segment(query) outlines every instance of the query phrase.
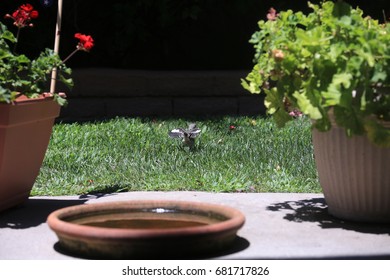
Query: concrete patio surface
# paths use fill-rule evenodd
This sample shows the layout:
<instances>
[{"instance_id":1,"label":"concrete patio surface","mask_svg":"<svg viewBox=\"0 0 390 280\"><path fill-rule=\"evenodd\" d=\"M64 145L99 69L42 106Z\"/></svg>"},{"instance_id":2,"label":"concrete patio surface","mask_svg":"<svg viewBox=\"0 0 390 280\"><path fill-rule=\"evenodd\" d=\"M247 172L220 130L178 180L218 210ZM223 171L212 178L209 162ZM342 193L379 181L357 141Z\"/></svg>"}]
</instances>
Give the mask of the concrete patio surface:
<instances>
[{"instance_id":1,"label":"concrete patio surface","mask_svg":"<svg viewBox=\"0 0 390 280\"><path fill-rule=\"evenodd\" d=\"M62 252L57 243L57 237L49 228L46 222L47 216L53 211L60 208L87 203L96 203L112 201L157 199L195 201L222 204L241 210L246 218L246 223L238 233L238 238L231 248L224 252L208 257L214 259L390 259L390 224L366 224L342 221L328 215L325 201L322 194L262 193L216 193L194 192L127 192L120 193L54 197L31 197L24 205L0 213L0 260L68 260L77 258Z\"/></svg>"}]
</instances>

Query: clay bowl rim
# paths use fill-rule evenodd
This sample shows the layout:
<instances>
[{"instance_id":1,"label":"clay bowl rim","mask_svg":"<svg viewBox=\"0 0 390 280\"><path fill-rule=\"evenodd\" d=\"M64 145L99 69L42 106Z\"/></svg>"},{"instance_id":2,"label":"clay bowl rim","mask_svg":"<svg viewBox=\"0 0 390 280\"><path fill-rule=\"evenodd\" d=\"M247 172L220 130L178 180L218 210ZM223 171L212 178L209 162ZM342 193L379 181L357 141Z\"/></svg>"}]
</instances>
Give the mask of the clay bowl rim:
<instances>
[{"instance_id":1,"label":"clay bowl rim","mask_svg":"<svg viewBox=\"0 0 390 280\"><path fill-rule=\"evenodd\" d=\"M124 239L132 240L162 238L180 237L218 234L238 231L245 224L245 217L242 212L229 206L217 204L200 202L173 200L127 200L129 201L102 202L73 206L63 208L56 210L49 214L47 221L49 226L57 235L80 238L113 240ZM181 228L159 229L136 229L108 228L84 225L76 224L71 222L63 221L64 218L70 217L87 211L94 212L102 212L112 210L144 209L165 208L174 208L178 210L191 210L205 212L212 212L227 218L226 220L203 226L194 226Z\"/></svg>"}]
</instances>

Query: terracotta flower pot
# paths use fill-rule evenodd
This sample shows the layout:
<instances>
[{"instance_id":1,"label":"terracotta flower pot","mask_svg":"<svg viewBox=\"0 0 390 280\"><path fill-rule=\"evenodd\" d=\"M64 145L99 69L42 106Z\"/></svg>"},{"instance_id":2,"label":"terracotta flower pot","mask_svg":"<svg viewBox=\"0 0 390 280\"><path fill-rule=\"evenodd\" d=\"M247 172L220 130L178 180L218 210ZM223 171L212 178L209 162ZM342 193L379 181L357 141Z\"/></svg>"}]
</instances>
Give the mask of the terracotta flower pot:
<instances>
[{"instance_id":1,"label":"terracotta flower pot","mask_svg":"<svg viewBox=\"0 0 390 280\"><path fill-rule=\"evenodd\" d=\"M313 129L313 141L315 158L321 186L322 186L329 213L339 218L362 222L390 222L390 148L381 148L372 144L365 136L356 136L349 138L345 135L345 131L338 127L334 127L328 132L320 132Z\"/></svg>"},{"instance_id":2,"label":"terracotta flower pot","mask_svg":"<svg viewBox=\"0 0 390 280\"><path fill-rule=\"evenodd\" d=\"M23 97L19 98L14 104L0 104L0 211L17 205L25 201L28 197L38 174L46 152L50 138L54 121L60 111L60 107L48 93L36 99L27 99Z\"/></svg>"}]
</instances>

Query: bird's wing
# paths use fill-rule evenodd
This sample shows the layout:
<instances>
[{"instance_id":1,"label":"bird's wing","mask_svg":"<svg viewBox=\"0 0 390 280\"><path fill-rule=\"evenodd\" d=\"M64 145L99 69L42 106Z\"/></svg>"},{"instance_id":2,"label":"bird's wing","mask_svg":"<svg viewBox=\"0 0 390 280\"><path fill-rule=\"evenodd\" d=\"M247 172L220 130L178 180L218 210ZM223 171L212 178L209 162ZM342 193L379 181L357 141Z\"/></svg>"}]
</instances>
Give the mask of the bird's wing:
<instances>
[{"instance_id":1,"label":"bird's wing","mask_svg":"<svg viewBox=\"0 0 390 280\"><path fill-rule=\"evenodd\" d=\"M175 129L174 129L168 132L168 135L172 138L182 138L184 136L184 132L183 129L179 128Z\"/></svg>"},{"instance_id":2,"label":"bird's wing","mask_svg":"<svg viewBox=\"0 0 390 280\"><path fill-rule=\"evenodd\" d=\"M193 129L189 132L189 137L192 138L196 138L201 133L201 129L197 128Z\"/></svg>"}]
</instances>

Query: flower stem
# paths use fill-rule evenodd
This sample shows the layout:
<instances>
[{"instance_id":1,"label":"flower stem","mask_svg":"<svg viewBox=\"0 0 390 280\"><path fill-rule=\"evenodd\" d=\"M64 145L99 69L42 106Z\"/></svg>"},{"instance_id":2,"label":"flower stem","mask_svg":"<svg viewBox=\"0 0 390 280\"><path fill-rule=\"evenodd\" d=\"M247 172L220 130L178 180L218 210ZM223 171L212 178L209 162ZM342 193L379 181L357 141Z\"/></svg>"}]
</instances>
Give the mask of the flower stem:
<instances>
[{"instance_id":1,"label":"flower stem","mask_svg":"<svg viewBox=\"0 0 390 280\"><path fill-rule=\"evenodd\" d=\"M13 54L16 54L17 46L19 41L20 29L22 28L18 27L17 30L16 38L16 42L14 46L13 52L15 53Z\"/></svg>"},{"instance_id":2,"label":"flower stem","mask_svg":"<svg viewBox=\"0 0 390 280\"><path fill-rule=\"evenodd\" d=\"M72 57L79 49L77 47L73 52L68 55L62 62L64 63Z\"/></svg>"}]
</instances>

